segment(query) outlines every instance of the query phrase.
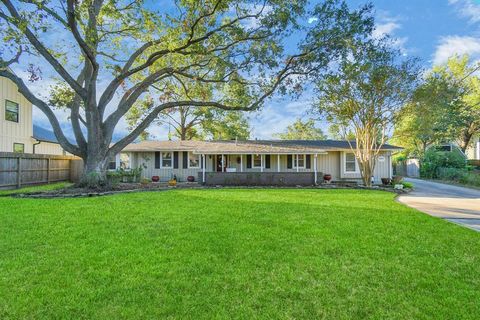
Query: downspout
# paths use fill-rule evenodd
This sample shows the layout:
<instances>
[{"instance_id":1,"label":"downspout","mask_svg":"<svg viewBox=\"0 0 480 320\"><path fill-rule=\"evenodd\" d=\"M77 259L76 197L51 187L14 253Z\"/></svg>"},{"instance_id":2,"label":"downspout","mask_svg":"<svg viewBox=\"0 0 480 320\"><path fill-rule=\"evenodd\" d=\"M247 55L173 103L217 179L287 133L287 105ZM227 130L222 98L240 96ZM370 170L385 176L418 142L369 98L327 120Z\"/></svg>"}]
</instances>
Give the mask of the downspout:
<instances>
[{"instance_id":1,"label":"downspout","mask_svg":"<svg viewBox=\"0 0 480 320\"><path fill-rule=\"evenodd\" d=\"M33 154L36 154L36 146L41 144L41 141L36 139L35 139L37 142L33 144Z\"/></svg>"}]
</instances>

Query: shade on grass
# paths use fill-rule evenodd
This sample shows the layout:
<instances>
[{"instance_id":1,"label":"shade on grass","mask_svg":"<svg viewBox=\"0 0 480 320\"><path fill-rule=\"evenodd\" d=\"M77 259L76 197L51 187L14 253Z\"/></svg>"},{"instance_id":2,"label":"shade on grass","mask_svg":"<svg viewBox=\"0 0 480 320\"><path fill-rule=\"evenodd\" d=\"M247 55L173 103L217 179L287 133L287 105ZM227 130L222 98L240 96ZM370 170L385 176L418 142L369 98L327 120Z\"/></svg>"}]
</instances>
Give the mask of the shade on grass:
<instances>
[{"instance_id":1,"label":"shade on grass","mask_svg":"<svg viewBox=\"0 0 480 320\"><path fill-rule=\"evenodd\" d=\"M61 189L68 187L72 185L72 183L66 182L59 182L55 183L41 185L29 186L17 189L6 189L0 190L0 196L5 196L23 193L32 193L46 191L51 191Z\"/></svg>"},{"instance_id":2,"label":"shade on grass","mask_svg":"<svg viewBox=\"0 0 480 320\"><path fill-rule=\"evenodd\" d=\"M183 319L264 318L304 318L451 319L480 317L480 233L425 215L396 203L390 193L349 190L249 190L226 189L222 190L189 190L128 194L95 198L51 200L0 198L0 319L36 318L155 319L167 317Z\"/></svg>"}]
</instances>

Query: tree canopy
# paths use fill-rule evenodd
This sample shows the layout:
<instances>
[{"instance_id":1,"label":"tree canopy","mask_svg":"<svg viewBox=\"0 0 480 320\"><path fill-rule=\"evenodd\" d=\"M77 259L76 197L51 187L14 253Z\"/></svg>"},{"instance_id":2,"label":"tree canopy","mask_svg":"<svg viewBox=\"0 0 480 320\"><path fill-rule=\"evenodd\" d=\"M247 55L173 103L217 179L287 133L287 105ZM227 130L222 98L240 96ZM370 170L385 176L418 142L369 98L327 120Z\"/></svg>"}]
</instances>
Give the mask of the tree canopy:
<instances>
[{"instance_id":1,"label":"tree canopy","mask_svg":"<svg viewBox=\"0 0 480 320\"><path fill-rule=\"evenodd\" d=\"M415 61L408 59L403 59L399 51L394 49L388 39L378 39L367 38L351 45L349 53L341 61L337 70L321 78L317 82L318 103L315 110L338 129L342 137L347 140L349 133L355 133L355 144L351 143L350 146L358 161L364 184L370 187L377 157L388 138L388 133L400 108L409 100L414 89L418 73Z\"/></svg>"},{"instance_id":2,"label":"tree canopy","mask_svg":"<svg viewBox=\"0 0 480 320\"><path fill-rule=\"evenodd\" d=\"M105 173L109 159L134 140L166 109L184 107L208 107L226 110L256 110L276 91L285 92L300 85L306 75L323 73L340 56L351 41L372 28L371 5L352 11L343 1L325 0L308 13L306 0L287 1L277 0L240 1L228 0L177 1L172 5L163 6L148 4L141 0L34 1L28 0L2 0L0 7L0 36L4 44L0 59L0 76L8 78L18 86L20 92L47 116L60 143L65 150L84 159L84 178L97 184L105 181ZM33 81L46 74L52 79L59 80L51 101L67 108L75 142L67 139L53 108L42 96L33 93L21 78L11 71L9 67L27 70ZM112 144L112 138L115 128L137 102L144 102L148 108L142 119L128 135ZM295 32L299 32L298 50L285 50L282 40ZM301 24L307 14L318 19L310 25ZM39 64L27 66L27 61L33 57L40 60ZM51 34L59 35L52 40Z\"/></svg>"},{"instance_id":3,"label":"tree canopy","mask_svg":"<svg viewBox=\"0 0 480 320\"><path fill-rule=\"evenodd\" d=\"M322 128L318 128L314 119L308 119L303 121L299 117L297 120L286 128L285 132L277 134L275 135L283 140L322 140L327 138L321 129Z\"/></svg>"}]
</instances>

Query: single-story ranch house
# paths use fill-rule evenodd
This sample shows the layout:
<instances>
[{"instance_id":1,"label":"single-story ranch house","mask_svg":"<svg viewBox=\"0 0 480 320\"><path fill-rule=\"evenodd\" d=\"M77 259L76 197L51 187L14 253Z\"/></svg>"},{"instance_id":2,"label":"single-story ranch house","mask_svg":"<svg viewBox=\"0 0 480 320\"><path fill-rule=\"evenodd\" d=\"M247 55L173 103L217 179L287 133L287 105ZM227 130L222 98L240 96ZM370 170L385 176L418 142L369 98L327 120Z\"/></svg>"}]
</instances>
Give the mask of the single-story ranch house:
<instances>
[{"instance_id":1,"label":"single-story ranch house","mask_svg":"<svg viewBox=\"0 0 480 320\"><path fill-rule=\"evenodd\" d=\"M330 174L333 181L361 181L361 177L359 167L347 141L327 140L308 141L304 140L283 141L277 140L257 140L239 141L145 141L128 145L110 166L110 169L143 167L142 176L150 180L154 175L160 177L160 181L166 181L175 177L179 181L187 181L187 177L193 176L195 181L209 185L311 185L323 182L323 174ZM391 158L392 152L400 148L389 145L384 145L378 157L374 174L374 180L378 183L384 178L392 178L392 163Z\"/></svg>"}]
</instances>

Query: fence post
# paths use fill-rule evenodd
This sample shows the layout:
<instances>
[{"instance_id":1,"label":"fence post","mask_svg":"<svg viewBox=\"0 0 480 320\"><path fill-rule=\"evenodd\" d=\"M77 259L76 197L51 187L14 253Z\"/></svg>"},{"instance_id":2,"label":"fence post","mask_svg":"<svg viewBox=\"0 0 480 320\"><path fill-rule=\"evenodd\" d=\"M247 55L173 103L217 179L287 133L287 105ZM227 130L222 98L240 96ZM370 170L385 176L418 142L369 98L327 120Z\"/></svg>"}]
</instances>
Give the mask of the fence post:
<instances>
[{"instance_id":1,"label":"fence post","mask_svg":"<svg viewBox=\"0 0 480 320\"><path fill-rule=\"evenodd\" d=\"M50 182L50 163L51 159L49 158L47 158L47 184L51 183Z\"/></svg>"},{"instance_id":2,"label":"fence post","mask_svg":"<svg viewBox=\"0 0 480 320\"><path fill-rule=\"evenodd\" d=\"M17 188L20 188L21 186L21 157L18 157L17 160Z\"/></svg>"}]
</instances>

